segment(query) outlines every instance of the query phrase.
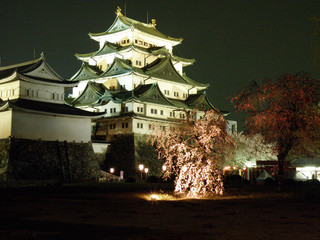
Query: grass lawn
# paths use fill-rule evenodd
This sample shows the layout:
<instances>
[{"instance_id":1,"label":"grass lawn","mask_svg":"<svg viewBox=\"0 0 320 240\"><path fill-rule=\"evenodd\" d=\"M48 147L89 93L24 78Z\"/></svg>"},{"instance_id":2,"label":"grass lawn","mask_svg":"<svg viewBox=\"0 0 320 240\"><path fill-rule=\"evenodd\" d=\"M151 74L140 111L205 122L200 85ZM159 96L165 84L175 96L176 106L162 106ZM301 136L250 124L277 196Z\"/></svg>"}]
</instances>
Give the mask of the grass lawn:
<instances>
[{"instance_id":1,"label":"grass lawn","mask_svg":"<svg viewBox=\"0 0 320 240\"><path fill-rule=\"evenodd\" d=\"M117 183L103 183L99 184L72 184L40 186L26 186L0 187L0 239L117 239L215 239L219 240L232 239L247 240L271 239L275 240L294 239L320 240L320 185L314 184L303 184L286 187L280 191L273 186L228 186L225 196L202 200L196 199L181 199L167 198L157 201L150 201L150 193L166 193L172 190L171 184Z\"/></svg>"}]
</instances>

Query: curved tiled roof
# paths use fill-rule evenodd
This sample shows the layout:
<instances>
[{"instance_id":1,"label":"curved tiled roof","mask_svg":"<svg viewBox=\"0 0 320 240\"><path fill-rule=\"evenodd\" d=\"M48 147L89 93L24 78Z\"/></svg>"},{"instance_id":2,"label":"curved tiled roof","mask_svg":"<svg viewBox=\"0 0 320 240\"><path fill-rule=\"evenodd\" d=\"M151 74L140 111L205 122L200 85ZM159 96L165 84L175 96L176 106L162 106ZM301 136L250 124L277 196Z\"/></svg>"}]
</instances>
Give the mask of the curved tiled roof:
<instances>
[{"instance_id":1,"label":"curved tiled roof","mask_svg":"<svg viewBox=\"0 0 320 240\"><path fill-rule=\"evenodd\" d=\"M172 41L179 43L184 39L180 38L173 38L166 35L160 32L156 29L154 25L150 24L143 23L124 16L120 16L117 16L115 20L111 26L107 31L100 33L90 33L88 34L92 37L97 37L106 35L118 32L132 28L136 29L140 31L151 35L157 37L167 40Z\"/></svg>"},{"instance_id":2,"label":"curved tiled roof","mask_svg":"<svg viewBox=\"0 0 320 240\"><path fill-rule=\"evenodd\" d=\"M129 60L125 60L117 58L114 58L114 61L105 72L100 75L100 77L107 77L117 75L119 75L132 72L133 70L132 65L131 67L131 63Z\"/></svg>"},{"instance_id":3,"label":"curved tiled roof","mask_svg":"<svg viewBox=\"0 0 320 240\"><path fill-rule=\"evenodd\" d=\"M97 103L107 90L104 86L103 84L92 82L88 82L87 86L86 87L82 93L75 99L70 103L74 106L90 106L95 104L96 103Z\"/></svg>"},{"instance_id":4,"label":"curved tiled roof","mask_svg":"<svg viewBox=\"0 0 320 240\"><path fill-rule=\"evenodd\" d=\"M203 84L190 79L185 76L182 76L178 73L173 65L169 56L166 57L161 59L158 59L149 65L144 68L144 70L145 74L151 77L162 79L173 82L183 84L193 85L191 86L196 87L206 88L210 85L206 84Z\"/></svg>"},{"instance_id":5,"label":"curved tiled roof","mask_svg":"<svg viewBox=\"0 0 320 240\"><path fill-rule=\"evenodd\" d=\"M38 59L34 60L13 65L8 66L0 67L0 81L5 82L15 80L20 80L28 82L32 82L37 84L46 85L51 85L67 87L74 87L77 83L76 81L73 83L64 79L55 72L46 61L43 55Z\"/></svg>"},{"instance_id":6,"label":"curved tiled roof","mask_svg":"<svg viewBox=\"0 0 320 240\"><path fill-rule=\"evenodd\" d=\"M89 65L88 63L83 62L80 69L78 71L70 80L73 81L81 81L90 79L94 79L98 77L102 74L102 72L98 67Z\"/></svg>"},{"instance_id":7,"label":"curved tiled roof","mask_svg":"<svg viewBox=\"0 0 320 240\"><path fill-rule=\"evenodd\" d=\"M45 114L54 115L66 116L81 117L86 117L93 118L100 117L104 114L100 113L97 113L85 111L65 104L52 103L37 101L22 99L13 99L15 100L4 101L6 102L1 102L0 107L0 110L5 110L1 108L2 105L2 108L6 106L18 110L41 113Z\"/></svg>"}]
</instances>

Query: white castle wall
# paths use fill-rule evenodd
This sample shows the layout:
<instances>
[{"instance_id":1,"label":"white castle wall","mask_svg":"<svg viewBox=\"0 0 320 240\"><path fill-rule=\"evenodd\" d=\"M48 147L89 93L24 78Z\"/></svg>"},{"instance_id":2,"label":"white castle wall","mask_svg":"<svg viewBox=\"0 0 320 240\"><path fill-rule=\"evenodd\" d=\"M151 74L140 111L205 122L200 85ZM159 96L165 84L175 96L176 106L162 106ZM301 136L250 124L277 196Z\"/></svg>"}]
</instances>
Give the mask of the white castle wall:
<instances>
[{"instance_id":1,"label":"white castle wall","mask_svg":"<svg viewBox=\"0 0 320 240\"><path fill-rule=\"evenodd\" d=\"M57 141L55 140L64 141L87 142L91 141L91 119L87 118L75 118L55 116L46 115L31 113L22 112L18 112L14 111L12 115L12 134L13 137L18 138L36 140L40 139L50 141Z\"/></svg>"},{"instance_id":2,"label":"white castle wall","mask_svg":"<svg viewBox=\"0 0 320 240\"><path fill-rule=\"evenodd\" d=\"M11 136L12 122L12 112L11 110L9 111L0 112L0 139L5 138L9 138L7 137Z\"/></svg>"}]
</instances>

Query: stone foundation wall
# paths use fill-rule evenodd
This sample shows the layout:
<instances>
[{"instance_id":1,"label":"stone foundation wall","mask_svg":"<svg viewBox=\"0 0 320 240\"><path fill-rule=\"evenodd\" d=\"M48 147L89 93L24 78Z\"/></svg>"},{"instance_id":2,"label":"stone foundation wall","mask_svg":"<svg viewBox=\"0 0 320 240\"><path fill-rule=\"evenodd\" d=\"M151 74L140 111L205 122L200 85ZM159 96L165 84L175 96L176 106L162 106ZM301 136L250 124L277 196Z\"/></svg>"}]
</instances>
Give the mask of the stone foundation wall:
<instances>
[{"instance_id":1,"label":"stone foundation wall","mask_svg":"<svg viewBox=\"0 0 320 240\"><path fill-rule=\"evenodd\" d=\"M0 141L0 153L4 160L1 160L0 179L5 180L17 180L21 179L44 180L78 181L85 181L96 180L99 176L99 168L98 161L95 156L91 143L81 143L65 142L51 141L31 140L10 138L12 139L4 139Z\"/></svg>"},{"instance_id":2,"label":"stone foundation wall","mask_svg":"<svg viewBox=\"0 0 320 240\"><path fill-rule=\"evenodd\" d=\"M112 138L112 143L110 147L110 152L107 153L105 161L101 162L101 166L102 170L109 172L110 167L114 167L116 172L114 174L119 175L121 170L124 171L124 177L131 177L140 178L140 173L138 169L138 165L142 164L149 169L148 175L159 176L161 175L161 170L163 162L157 159L157 154L154 148L151 144L147 142L147 135L137 134L123 134L119 135L114 135Z\"/></svg>"},{"instance_id":3,"label":"stone foundation wall","mask_svg":"<svg viewBox=\"0 0 320 240\"><path fill-rule=\"evenodd\" d=\"M7 180L3 178L6 173L7 173L9 161L10 143L9 139L0 139L0 180Z\"/></svg>"}]
</instances>

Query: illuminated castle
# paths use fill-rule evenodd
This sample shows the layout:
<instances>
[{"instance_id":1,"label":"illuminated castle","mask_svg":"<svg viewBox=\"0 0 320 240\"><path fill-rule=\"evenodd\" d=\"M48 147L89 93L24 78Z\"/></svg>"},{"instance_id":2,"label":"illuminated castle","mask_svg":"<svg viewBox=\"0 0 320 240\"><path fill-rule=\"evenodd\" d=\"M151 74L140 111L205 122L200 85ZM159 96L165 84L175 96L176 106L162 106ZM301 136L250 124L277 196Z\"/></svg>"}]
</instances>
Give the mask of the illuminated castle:
<instances>
[{"instance_id":1,"label":"illuminated castle","mask_svg":"<svg viewBox=\"0 0 320 240\"><path fill-rule=\"evenodd\" d=\"M167 129L175 120L185 118L185 111L178 111L183 109L185 110L198 109L196 118L200 119L206 110L214 109L218 111L209 101L205 91L210 85L191 80L184 72L183 68L193 64L196 60L179 57L173 54L173 47L181 43L182 39L167 36L156 29L156 20L152 19L152 23L144 23L134 20L122 15L120 7L116 12L116 17L112 25L107 31L100 33L89 33L90 38L99 43L99 50L88 54L76 54L77 59L83 62L80 69L69 81L80 81L78 86L73 88L72 98L68 99L68 103L79 108L95 112L104 112L104 117L94 122L93 139L111 142L111 149L116 136L127 134L133 135L135 140L141 135L151 133L152 125L156 124ZM139 162L146 162L136 148L133 152L132 168L136 168ZM120 165L116 161L114 165Z\"/></svg>"}]
</instances>

